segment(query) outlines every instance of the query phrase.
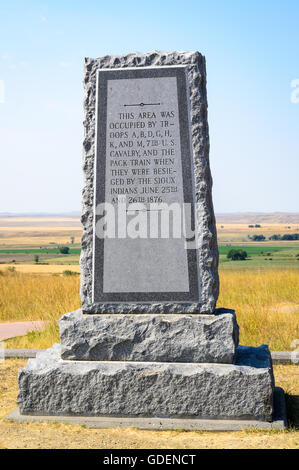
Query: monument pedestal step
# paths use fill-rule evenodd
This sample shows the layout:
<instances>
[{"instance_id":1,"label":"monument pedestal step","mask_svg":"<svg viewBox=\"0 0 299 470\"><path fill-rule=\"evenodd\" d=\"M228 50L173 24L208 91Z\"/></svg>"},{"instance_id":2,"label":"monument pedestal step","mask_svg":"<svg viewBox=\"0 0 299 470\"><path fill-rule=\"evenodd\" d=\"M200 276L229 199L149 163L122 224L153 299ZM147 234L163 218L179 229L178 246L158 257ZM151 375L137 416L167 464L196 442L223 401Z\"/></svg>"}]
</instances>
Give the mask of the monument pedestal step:
<instances>
[{"instance_id":1,"label":"monument pedestal step","mask_svg":"<svg viewBox=\"0 0 299 470\"><path fill-rule=\"evenodd\" d=\"M270 353L266 345L258 348L238 347L236 364L165 363L160 362L80 361L66 361L61 359L61 347L57 344L43 353L38 353L36 359L30 359L24 369L19 372L19 387L20 391L18 399L21 414L64 416L92 416L161 418L176 419L194 418L217 419L233 419L273 421L273 401L274 381Z\"/></svg>"},{"instance_id":2,"label":"monument pedestal step","mask_svg":"<svg viewBox=\"0 0 299 470\"><path fill-rule=\"evenodd\" d=\"M62 359L72 360L99 361L134 361L149 362L222 363L229 364L233 362L238 344L239 330L234 311L227 309L217 309L214 315L168 314L104 314L85 315L80 309L63 315L59 321Z\"/></svg>"},{"instance_id":3,"label":"monument pedestal step","mask_svg":"<svg viewBox=\"0 0 299 470\"><path fill-rule=\"evenodd\" d=\"M5 416L5 419L21 422L59 422L63 423L83 425L90 428L133 427L140 429L153 430L175 430L196 431L194 430L221 432L226 431L239 431L250 428L259 429L283 429L287 428L287 422L284 392L281 388L276 387L274 391L274 414L272 422L253 420L229 419L222 420L218 419L159 418L135 417L115 417L103 416L99 417L75 416L24 415L20 414L19 408L15 409Z\"/></svg>"}]
</instances>

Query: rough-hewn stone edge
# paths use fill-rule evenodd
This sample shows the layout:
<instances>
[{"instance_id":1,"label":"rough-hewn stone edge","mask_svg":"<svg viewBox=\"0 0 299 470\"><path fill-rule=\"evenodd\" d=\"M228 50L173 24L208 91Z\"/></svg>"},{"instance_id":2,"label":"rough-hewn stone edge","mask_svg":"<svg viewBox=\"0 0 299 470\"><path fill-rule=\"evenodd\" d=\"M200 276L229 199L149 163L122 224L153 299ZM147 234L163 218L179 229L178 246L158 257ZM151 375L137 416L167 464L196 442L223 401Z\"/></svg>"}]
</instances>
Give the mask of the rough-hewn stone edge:
<instances>
[{"instance_id":1,"label":"rough-hewn stone edge","mask_svg":"<svg viewBox=\"0 0 299 470\"><path fill-rule=\"evenodd\" d=\"M86 306L83 303L82 307L85 314L114 314L118 313L129 314L180 314L197 314L201 313L201 303L181 303L92 303ZM213 311L206 314L212 315Z\"/></svg>"},{"instance_id":2,"label":"rough-hewn stone edge","mask_svg":"<svg viewBox=\"0 0 299 470\"><path fill-rule=\"evenodd\" d=\"M6 348L4 354L4 359L17 358L35 358L38 352L46 351L43 349L38 350L34 349L10 349ZM273 365L286 365L293 364L298 365L298 362L294 363L291 356L292 352L286 351L270 351L271 356Z\"/></svg>"},{"instance_id":3,"label":"rough-hewn stone edge","mask_svg":"<svg viewBox=\"0 0 299 470\"><path fill-rule=\"evenodd\" d=\"M89 428L102 428L121 427L123 428L132 426L139 429L152 430L182 430L190 431L195 430L221 432L225 432L240 431L246 429L287 429L287 419L284 392L282 388L276 387L274 391L274 416L272 422L252 420L240 420L198 419L194 419L179 418L175 419L167 418L133 418L97 417L75 416L24 415L20 414L19 408L16 408L5 416L4 419L20 422L49 422L53 421L77 425L83 425Z\"/></svg>"},{"instance_id":4,"label":"rough-hewn stone edge","mask_svg":"<svg viewBox=\"0 0 299 470\"><path fill-rule=\"evenodd\" d=\"M247 366L257 368L261 368L268 369L271 380L273 390L274 390L275 382L272 359L270 351L268 345L264 344L258 347L250 347L242 345L239 345L236 351L234 362L234 364L241 366Z\"/></svg>"},{"instance_id":5,"label":"rough-hewn stone edge","mask_svg":"<svg viewBox=\"0 0 299 470\"><path fill-rule=\"evenodd\" d=\"M37 359L30 359L24 369L19 371L18 378L20 390L18 401L22 414L79 415L87 411L89 416L107 416L106 408L109 414L116 417L125 416L155 416L179 418L255 419L265 421L273 421L273 397L274 385L271 378L269 357L264 357L262 363L258 360L256 366L241 364L197 364L126 362L98 362L64 361L60 360L60 345L56 344L50 349L37 355ZM196 404L195 394L201 402L203 398L194 381L202 376L215 392L211 381L216 380L214 387L222 384L219 394L215 396L215 410L219 409L218 414L211 410L211 398L207 409L202 409L199 415L196 406L202 407ZM94 374L98 374L106 390L101 391L104 402L102 407L96 399L90 403L78 398L82 395L87 399L94 389L90 381L91 376L96 384L100 383ZM148 380L152 387L148 396L157 401L147 408L147 388L137 386L136 393L124 384L135 379L141 380L140 385ZM167 390L172 402L165 402L165 409L161 402L161 387L165 387L171 377L173 385ZM109 380L115 376L114 402L112 402L109 393ZM184 401L185 394L191 392L189 388L192 384L193 390L188 402ZM178 395L175 399L171 393L171 387L177 382L175 391ZM131 408L124 408L124 391ZM256 355L265 355L266 350L261 349ZM227 408L227 399L231 403L232 408ZM249 396L253 403L247 403ZM250 348L254 357L254 348ZM138 393L142 402L138 400ZM268 367L263 366L268 362Z\"/></svg>"},{"instance_id":6,"label":"rough-hewn stone edge","mask_svg":"<svg viewBox=\"0 0 299 470\"><path fill-rule=\"evenodd\" d=\"M185 362L216 363L233 363L238 345L239 339L239 329L234 311L227 309L218 309L214 315L194 314L142 314L99 314L87 315L82 313L82 308L62 316L59 321L61 348L61 357L66 360L105 361ZM161 328L163 328L163 332L161 336Z\"/></svg>"},{"instance_id":7,"label":"rough-hewn stone edge","mask_svg":"<svg viewBox=\"0 0 299 470\"><path fill-rule=\"evenodd\" d=\"M82 242L82 248L80 260L81 268L81 300L84 311L91 313L99 313L97 308L110 308L109 312L113 313L113 307L109 304L102 304L92 303L92 257L93 235L93 190L95 147L95 115L96 93L96 70L100 68L108 68L183 65L189 66L190 103L191 113L195 189L197 206L197 230L200 243L200 254L199 258L201 289L201 301L185 308L181 313L213 313L219 293L218 264L218 255L216 226L211 193L212 181L209 163L209 138L207 116L206 73L205 58L198 52L164 52L156 51L145 54L135 53L117 56L107 56L96 59L85 58L84 88L85 134L83 149L83 159L84 181L82 209L82 223L83 227ZM150 311L139 308L139 313L167 313L168 306L163 310L161 306ZM174 303L171 311L174 313L179 312L179 304ZM131 314L138 308L138 304L133 304Z\"/></svg>"}]
</instances>

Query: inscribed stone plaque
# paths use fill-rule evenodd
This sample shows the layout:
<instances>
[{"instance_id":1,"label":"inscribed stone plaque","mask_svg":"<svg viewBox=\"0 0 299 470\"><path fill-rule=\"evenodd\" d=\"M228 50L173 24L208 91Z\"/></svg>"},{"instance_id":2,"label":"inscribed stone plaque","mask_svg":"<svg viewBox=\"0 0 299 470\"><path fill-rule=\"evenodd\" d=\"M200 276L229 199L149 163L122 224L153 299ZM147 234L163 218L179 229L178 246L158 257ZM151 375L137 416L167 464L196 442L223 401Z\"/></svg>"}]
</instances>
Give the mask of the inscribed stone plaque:
<instances>
[{"instance_id":1,"label":"inscribed stone plaque","mask_svg":"<svg viewBox=\"0 0 299 470\"><path fill-rule=\"evenodd\" d=\"M119 70L99 70L97 90L97 136L95 190L95 199L96 205L106 202L113 204L117 212L119 200L125 201L128 229L131 220L138 218L147 230L144 234L137 233L138 238L131 238L128 232L125 238L119 238L116 229L115 238L98 238L96 229L94 239L93 288L94 301L162 301L183 300L196 301L199 297L199 293L196 251L186 249L183 232L180 238L174 238L169 227L169 238L161 238L161 222L163 209L152 208L154 203L161 207L160 203L178 203L177 210L182 211L184 202L189 202L194 207L191 170L192 160L189 129L186 67L159 67ZM150 232L151 226L157 219L158 225L158 238L152 238ZM130 208L133 203L138 204L136 211ZM100 226L102 218L100 214L95 220L99 220Z\"/></svg>"},{"instance_id":2,"label":"inscribed stone plaque","mask_svg":"<svg viewBox=\"0 0 299 470\"><path fill-rule=\"evenodd\" d=\"M218 259L214 216L210 192L211 186L208 157L208 132L206 116L205 77L204 61L199 53L154 54L86 59L85 91L86 129L84 166L86 179L83 195L83 230L81 264L81 294L83 311L89 313L122 312L126 313L175 312L213 313L218 293L217 263ZM104 226L107 233L103 237Z\"/></svg>"}]
</instances>

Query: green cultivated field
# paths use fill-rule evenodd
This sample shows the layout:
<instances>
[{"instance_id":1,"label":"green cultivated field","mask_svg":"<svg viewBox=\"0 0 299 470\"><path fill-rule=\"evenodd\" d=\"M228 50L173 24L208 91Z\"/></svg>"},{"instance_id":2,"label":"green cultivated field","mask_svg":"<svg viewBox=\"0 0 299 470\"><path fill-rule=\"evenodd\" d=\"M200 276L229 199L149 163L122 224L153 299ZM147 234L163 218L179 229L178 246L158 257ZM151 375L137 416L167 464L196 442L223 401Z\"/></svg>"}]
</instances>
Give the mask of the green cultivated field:
<instances>
[{"instance_id":1,"label":"green cultivated field","mask_svg":"<svg viewBox=\"0 0 299 470\"><path fill-rule=\"evenodd\" d=\"M291 246L287 246L281 241L281 247L278 243L273 246L264 244L236 245L219 245L219 252L220 255L219 260L221 268L229 269L230 268L243 268L247 269L254 268L299 268L299 243ZM66 265L71 264L75 265L79 263L79 258L81 249L79 245L74 246L69 246L70 250L69 254L60 254L58 247L39 247L33 246L26 248L19 248L15 247L6 249L0 249L0 265L10 263L15 265L22 264L35 264L35 256L38 255L40 264ZM227 254L232 249L241 249L247 251L248 259L241 261L233 261L227 258Z\"/></svg>"},{"instance_id":2,"label":"green cultivated field","mask_svg":"<svg viewBox=\"0 0 299 470\"><path fill-rule=\"evenodd\" d=\"M219 246L219 263L222 268L247 268L245 269L256 268L299 268L299 246L271 246L267 245L251 246L241 245L243 246ZM246 260L238 261L240 260L233 261L227 258L227 254L232 249L241 249L247 252L248 256Z\"/></svg>"},{"instance_id":3,"label":"green cultivated field","mask_svg":"<svg viewBox=\"0 0 299 470\"><path fill-rule=\"evenodd\" d=\"M80 246L73 247L69 246L70 249L69 254L62 254L57 247L36 247L32 246L27 248L22 247L17 249L17 244L14 248L0 249L0 265L9 263L14 264L35 264L35 256L37 255L39 258L38 264L78 264L81 250Z\"/></svg>"},{"instance_id":4,"label":"green cultivated field","mask_svg":"<svg viewBox=\"0 0 299 470\"><path fill-rule=\"evenodd\" d=\"M51 254L60 254L60 252L58 248L33 248L27 249L21 248L23 249L6 249L8 250L1 249L0 251L0 255L1 253L12 254L44 254L42 253ZM70 254L80 254L81 250L80 248L70 248Z\"/></svg>"}]
</instances>

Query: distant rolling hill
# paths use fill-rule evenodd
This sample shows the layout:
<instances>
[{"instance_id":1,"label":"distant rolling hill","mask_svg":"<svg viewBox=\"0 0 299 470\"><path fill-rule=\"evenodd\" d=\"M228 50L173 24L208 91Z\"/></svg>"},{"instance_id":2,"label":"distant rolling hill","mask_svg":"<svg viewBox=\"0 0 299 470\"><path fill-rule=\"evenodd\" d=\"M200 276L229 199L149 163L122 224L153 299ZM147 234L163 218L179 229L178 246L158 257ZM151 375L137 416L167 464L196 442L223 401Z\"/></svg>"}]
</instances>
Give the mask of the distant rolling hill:
<instances>
[{"instance_id":1,"label":"distant rolling hill","mask_svg":"<svg viewBox=\"0 0 299 470\"><path fill-rule=\"evenodd\" d=\"M299 224L299 213L275 212L271 213L253 212L241 212L237 213L216 213L216 220L218 224L257 224L265 223L272 224ZM81 214L79 211L69 211L71 212L59 213L33 213L35 212L26 213L0 212L0 218L30 217L37 218L53 217L62 218L80 218Z\"/></svg>"},{"instance_id":2,"label":"distant rolling hill","mask_svg":"<svg viewBox=\"0 0 299 470\"><path fill-rule=\"evenodd\" d=\"M216 219L217 223L236 224L259 224L263 223L274 224L299 224L299 213L273 212L274 213L245 212L239 213L220 213L216 214Z\"/></svg>"}]
</instances>

